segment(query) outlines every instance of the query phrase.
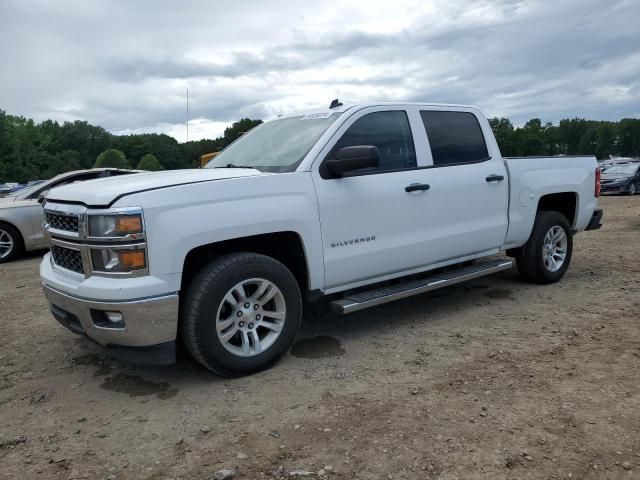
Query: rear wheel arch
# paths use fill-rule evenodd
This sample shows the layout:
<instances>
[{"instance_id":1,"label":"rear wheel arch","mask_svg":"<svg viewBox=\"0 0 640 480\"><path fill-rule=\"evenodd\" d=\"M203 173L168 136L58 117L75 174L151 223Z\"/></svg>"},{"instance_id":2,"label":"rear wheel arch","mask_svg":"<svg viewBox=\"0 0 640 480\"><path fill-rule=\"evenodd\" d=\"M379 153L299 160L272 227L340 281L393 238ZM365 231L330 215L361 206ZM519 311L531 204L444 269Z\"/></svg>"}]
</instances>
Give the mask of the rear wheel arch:
<instances>
[{"instance_id":1,"label":"rear wheel arch","mask_svg":"<svg viewBox=\"0 0 640 480\"><path fill-rule=\"evenodd\" d=\"M557 212L563 215L567 220L572 230L574 230L579 206L579 198L577 192L557 192L547 194L540 197L537 205L533 223L529 232L529 239L533 235L539 214L546 211ZM506 250L506 254L510 257L516 258L522 250L523 246L512 248Z\"/></svg>"},{"instance_id":2,"label":"rear wheel arch","mask_svg":"<svg viewBox=\"0 0 640 480\"><path fill-rule=\"evenodd\" d=\"M563 214L572 228L574 228L577 215L579 198L577 192L558 192L544 195L540 198L537 207L536 213L543 211L555 211Z\"/></svg>"},{"instance_id":3,"label":"rear wheel arch","mask_svg":"<svg viewBox=\"0 0 640 480\"><path fill-rule=\"evenodd\" d=\"M573 247L573 237L571 227L563 213L553 210L548 211L542 210L537 212L532 233L528 241L521 247L512 251L512 255L516 258L517 267L520 273L525 279L534 283L545 284L556 282L562 278L569 266L571 260ZM553 265L552 269L544 258L555 257ZM556 266L556 261L562 262Z\"/></svg>"}]
</instances>

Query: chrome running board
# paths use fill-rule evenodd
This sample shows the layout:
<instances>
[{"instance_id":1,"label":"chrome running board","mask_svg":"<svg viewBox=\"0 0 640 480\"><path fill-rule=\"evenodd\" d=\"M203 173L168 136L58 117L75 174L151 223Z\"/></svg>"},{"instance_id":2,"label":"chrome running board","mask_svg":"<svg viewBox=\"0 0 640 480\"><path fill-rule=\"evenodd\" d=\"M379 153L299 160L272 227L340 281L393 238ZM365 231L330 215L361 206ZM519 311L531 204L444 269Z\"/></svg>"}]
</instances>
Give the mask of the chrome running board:
<instances>
[{"instance_id":1,"label":"chrome running board","mask_svg":"<svg viewBox=\"0 0 640 480\"><path fill-rule=\"evenodd\" d=\"M330 307L333 312L340 314L345 314L397 300L442 288L502 271L512 269L513 260L504 259L480 262L477 262L469 266L449 269L423 278L410 280L400 283L376 288L371 290L348 294L343 298L330 302Z\"/></svg>"}]
</instances>

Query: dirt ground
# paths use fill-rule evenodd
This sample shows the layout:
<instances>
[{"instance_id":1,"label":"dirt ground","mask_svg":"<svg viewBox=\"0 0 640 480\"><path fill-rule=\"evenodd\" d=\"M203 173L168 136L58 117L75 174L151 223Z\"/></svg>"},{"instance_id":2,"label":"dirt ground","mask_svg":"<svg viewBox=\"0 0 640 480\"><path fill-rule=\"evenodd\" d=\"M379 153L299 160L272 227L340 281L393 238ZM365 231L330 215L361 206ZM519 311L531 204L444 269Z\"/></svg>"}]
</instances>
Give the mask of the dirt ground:
<instances>
[{"instance_id":1,"label":"dirt ground","mask_svg":"<svg viewBox=\"0 0 640 480\"><path fill-rule=\"evenodd\" d=\"M108 359L94 345L59 326L51 317L40 289L38 273L39 254L0 267L0 479L126 479L207 479L223 468L235 470L237 479L313 478L344 479L640 479L640 197L604 197L604 228L576 236L572 265L561 284L538 286L523 283L513 271L343 317L306 315L299 339L289 355L267 372L235 380L216 378L183 355L176 366L163 368L134 367Z\"/></svg>"}]
</instances>

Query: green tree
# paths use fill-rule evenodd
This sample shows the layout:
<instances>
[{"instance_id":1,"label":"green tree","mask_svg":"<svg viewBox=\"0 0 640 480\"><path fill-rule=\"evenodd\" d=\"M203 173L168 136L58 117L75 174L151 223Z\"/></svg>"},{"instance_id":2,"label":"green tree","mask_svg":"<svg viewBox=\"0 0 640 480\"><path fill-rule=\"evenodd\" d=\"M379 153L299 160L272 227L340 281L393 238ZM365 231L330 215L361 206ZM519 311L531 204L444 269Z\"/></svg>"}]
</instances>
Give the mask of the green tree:
<instances>
[{"instance_id":1,"label":"green tree","mask_svg":"<svg viewBox=\"0 0 640 480\"><path fill-rule=\"evenodd\" d=\"M145 154L150 153L157 157L164 169L177 169L186 167L187 163L183 157L180 147L176 139L165 134L135 134L131 135L114 136L110 147L119 149L124 152L126 157L130 159L139 159Z\"/></svg>"},{"instance_id":2,"label":"green tree","mask_svg":"<svg viewBox=\"0 0 640 480\"><path fill-rule=\"evenodd\" d=\"M512 156L516 155L514 140L514 129L513 125L509 119L502 117L504 118L492 118L488 119L490 125L500 149L502 156Z\"/></svg>"},{"instance_id":3,"label":"green tree","mask_svg":"<svg viewBox=\"0 0 640 480\"><path fill-rule=\"evenodd\" d=\"M140 170L155 171L159 171L164 169L156 157L152 154L145 154L140 160L136 168Z\"/></svg>"},{"instance_id":4,"label":"green tree","mask_svg":"<svg viewBox=\"0 0 640 480\"><path fill-rule=\"evenodd\" d=\"M640 119L625 118L616 124L617 134L617 153L624 156L629 156L636 157L640 156Z\"/></svg>"},{"instance_id":5,"label":"green tree","mask_svg":"<svg viewBox=\"0 0 640 480\"><path fill-rule=\"evenodd\" d=\"M535 118L528 121L520 130L522 133L519 139L519 147L522 151L521 155L544 155L548 154L544 150L544 131L541 120L537 118Z\"/></svg>"},{"instance_id":6,"label":"green tree","mask_svg":"<svg viewBox=\"0 0 640 480\"><path fill-rule=\"evenodd\" d=\"M215 139L204 139L196 141L191 141L183 143L179 145L183 164L182 168L197 168L199 165L199 159L201 155L218 151L223 149L226 144L228 143L224 137L219 137Z\"/></svg>"},{"instance_id":7,"label":"green tree","mask_svg":"<svg viewBox=\"0 0 640 480\"><path fill-rule=\"evenodd\" d=\"M61 150L73 150L79 152L80 168L90 168L93 166L97 156L106 149L111 148L118 148L113 146L113 140L115 136L100 127L92 125L85 121L75 121L73 122L65 122L61 125L59 133L59 142Z\"/></svg>"},{"instance_id":8,"label":"green tree","mask_svg":"<svg viewBox=\"0 0 640 480\"><path fill-rule=\"evenodd\" d=\"M129 168L125 154L121 151L113 148L109 148L102 152L97 158L94 165L94 168L103 168L107 167L116 168Z\"/></svg>"},{"instance_id":9,"label":"green tree","mask_svg":"<svg viewBox=\"0 0 640 480\"><path fill-rule=\"evenodd\" d=\"M584 119L576 118L571 119L564 119L559 122L559 126L557 128L557 134L559 149L559 153L567 155L572 155L582 153L580 146L582 138L589 127L590 122Z\"/></svg>"},{"instance_id":10,"label":"green tree","mask_svg":"<svg viewBox=\"0 0 640 480\"><path fill-rule=\"evenodd\" d=\"M224 132L224 137L227 142L230 143L234 141L242 135L263 122L260 120L245 118L235 122L231 126L226 128Z\"/></svg>"}]
</instances>

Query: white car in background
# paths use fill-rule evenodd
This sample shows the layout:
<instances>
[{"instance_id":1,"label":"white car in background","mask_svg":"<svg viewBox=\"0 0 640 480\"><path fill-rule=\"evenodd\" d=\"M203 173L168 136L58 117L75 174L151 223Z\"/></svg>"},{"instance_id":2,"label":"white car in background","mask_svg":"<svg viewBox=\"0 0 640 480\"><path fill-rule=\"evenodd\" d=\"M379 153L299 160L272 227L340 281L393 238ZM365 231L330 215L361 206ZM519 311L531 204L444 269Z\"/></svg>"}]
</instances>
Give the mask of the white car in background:
<instances>
[{"instance_id":1,"label":"white car in background","mask_svg":"<svg viewBox=\"0 0 640 480\"><path fill-rule=\"evenodd\" d=\"M98 168L94 169L74 171L61 174L49 180L35 184L14 192L0 199L0 264L15 258L25 251L47 248L48 245L43 233L44 212L38 201L40 195L55 187L77 182L140 172L137 170L127 170L112 168Z\"/></svg>"}]
</instances>

